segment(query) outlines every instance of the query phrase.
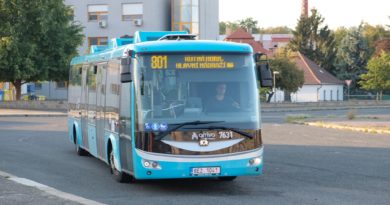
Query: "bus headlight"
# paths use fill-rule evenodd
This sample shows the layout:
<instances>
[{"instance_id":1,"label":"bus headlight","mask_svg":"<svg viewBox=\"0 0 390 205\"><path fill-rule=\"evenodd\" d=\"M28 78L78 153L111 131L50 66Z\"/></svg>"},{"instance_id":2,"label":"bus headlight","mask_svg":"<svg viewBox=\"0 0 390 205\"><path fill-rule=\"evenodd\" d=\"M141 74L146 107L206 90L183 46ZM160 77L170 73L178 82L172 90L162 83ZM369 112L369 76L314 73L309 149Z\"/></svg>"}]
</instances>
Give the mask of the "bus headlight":
<instances>
[{"instance_id":1,"label":"bus headlight","mask_svg":"<svg viewBox=\"0 0 390 205\"><path fill-rule=\"evenodd\" d=\"M248 166L257 166L261 164L262 162L262 158L260 157L256 157L251 159L248 161Z\"/></svg>"},{"instance_id":2,"label":"bus headlight","mask_svg":"<svg viewBox=\"0 0 390 205\"><path fill-rule=\"evenodd\" d=\"M149 160L142 159L142 164L144 168L151 169L161 169L161 167L158 162Z\"/></svg>"}]
</instances>

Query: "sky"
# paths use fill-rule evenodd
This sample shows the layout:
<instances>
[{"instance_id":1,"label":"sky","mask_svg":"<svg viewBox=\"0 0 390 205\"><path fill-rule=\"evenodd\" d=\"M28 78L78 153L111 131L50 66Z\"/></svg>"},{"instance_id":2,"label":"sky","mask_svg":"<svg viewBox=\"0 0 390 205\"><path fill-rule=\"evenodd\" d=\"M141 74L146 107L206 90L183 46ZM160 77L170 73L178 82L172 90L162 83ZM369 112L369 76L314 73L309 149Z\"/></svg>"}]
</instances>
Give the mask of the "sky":
<instances>
[{"instance_id":1,"label":"sky","mask_svg":"<svg viewBox=\"0 0 390 205\"><path fill-rule=\"evenodd\" d=\"M261 27L287 26L291 28L294 28L300 15L301 9L301 0L219 0L219 21L234 21L246 18L251 17L258 21L258 26ZM315 7L325 19L325 23L332 29L343 26L345 27L358 26L363 21L375 25L379 24L384 25L389 25L390 23L389 15L390 17L390 0L309 0L309 16L310 14L310 9Z\"/></svg>"}]
</instances>

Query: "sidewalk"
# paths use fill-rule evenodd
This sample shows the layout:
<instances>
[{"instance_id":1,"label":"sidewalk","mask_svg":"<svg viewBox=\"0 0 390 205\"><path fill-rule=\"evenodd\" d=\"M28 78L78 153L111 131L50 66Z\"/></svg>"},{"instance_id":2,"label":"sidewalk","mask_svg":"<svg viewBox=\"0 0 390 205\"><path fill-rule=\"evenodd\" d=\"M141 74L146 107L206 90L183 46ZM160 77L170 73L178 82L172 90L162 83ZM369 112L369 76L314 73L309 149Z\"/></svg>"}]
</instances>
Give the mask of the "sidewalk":
<instances>
[{"instance_id":1,"label":"sidewalk","mask_svg":"<svg viewBox=\"0 0 390 205\"><path fill-rule=\"evenodd\" d=\"M48 111L32 110L14 109L0 109L0 117L29 117L27 116L36 117L60 117L67 116L67 114L66 112L56 111Z\"/></svg>"},{"instance_id":2,"label":"sidewalk","mask_svg":"<svg viewBox=\"0 0 390 205\"><path fill-rule=\"evenodd\" d=\"M337 101L315 102L309 102L293 103L289 102L275 103L261 103L261 110L264 112L271 112L300 111L324 110L336 110L359 109L363 109L390 108L390 101L372 101L362 100L358 101L352 100L350 101Z\"/></svg>"},{"instance_id":3,"label":"sidewalk","mask_svg":"<svg viewBox=\"0 0 390 205\"><path fill-rule=\"evenodd\" d=\"M77 205L80 204L69 200L62 199L44 192L36 188L22 185L8 179L0 175L0 205L13 205L17 204L24 205Z\"/></svg>"}]
</instances>

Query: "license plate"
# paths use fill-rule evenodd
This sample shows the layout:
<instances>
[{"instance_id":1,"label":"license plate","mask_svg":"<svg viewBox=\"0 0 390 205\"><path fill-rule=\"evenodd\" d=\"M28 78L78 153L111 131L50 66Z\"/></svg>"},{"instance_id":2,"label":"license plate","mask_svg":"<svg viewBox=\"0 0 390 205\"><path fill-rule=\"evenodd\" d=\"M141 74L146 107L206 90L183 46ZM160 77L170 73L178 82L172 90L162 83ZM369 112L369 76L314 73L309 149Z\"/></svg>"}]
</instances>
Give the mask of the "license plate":
<instances>
[{"instance_id":1,"label":"license plate","mask_svg":"<svg viewBox=\"0 0 390 205\"><path fill-rule=\"evenodd\" d=\"M202 175L219 175L220 173L220 167L195 167L197 168L192 168L191 171L191 175L199 176Z\"/></svg>"}]
</instances>

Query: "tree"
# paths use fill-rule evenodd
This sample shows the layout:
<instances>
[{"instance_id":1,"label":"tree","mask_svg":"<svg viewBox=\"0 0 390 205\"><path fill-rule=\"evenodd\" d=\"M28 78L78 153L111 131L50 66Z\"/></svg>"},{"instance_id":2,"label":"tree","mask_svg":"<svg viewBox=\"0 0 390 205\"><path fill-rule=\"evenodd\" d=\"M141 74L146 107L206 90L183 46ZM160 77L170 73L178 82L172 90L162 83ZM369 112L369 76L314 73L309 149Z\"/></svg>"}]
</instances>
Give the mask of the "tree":
<instances>
[{"instance_id":1,"label":"tree","mask_svg":"<svg viewBox=\"0 0 390 205\"><path fill-rule=\"evenodd\" d=\"M362 30L362 24L357 28L353 28L349 30L347 34L342 40L339 46L337 55L336 72L337 77L343 80L349 79L353 81L350 87L352 92L356 92L358 89L358 85L357 83L360 77L359 76L365 72L365 68L370 55L367 40L363 37Z\"/></svg>"},{"instance_id":2,"label":"tree","mask_svg":"<svg viewBox=\"0 0 390 205\"><path fill-rule=\"evenodd\" d=\"M226 22L219 22L219 34L222 35L226 34Z\"/></svg>"},{"instance_id":3,"label":"tree","mask_svg":"<svg viewBox=\"0 0 390 205\"><path fill-rule=\"evenodd\" d=\"M272 71L277 71L281 74L277 75L276 76L276 83L275 87L279 89L283 90L289 93L293 93L298 91L299 88L303 86L304 80L304 76L303 71L297 68L295 63L291 61L286 57L282 57L278 56L270 60L270 67Z\"/></svg>"},{"instance_id":4,"label":"tree","mask_svg":"<svg viewBox=\"0 0 390 205\"><path fill-rule=\"evenodd\" d=\"M239 27L238 23L234 22L226 21L228 22L220 22L219 25L219 31L221 35L226 34L227 30L230 29L232 30L230 31L234 31Z\"/></svg>"},{"instance_id":5,"label":"tree","mask_svg":"<svg viewBox=\"0 0 390 205\"><path fill-rule=\"evenodd\" d=\"M258 31L257 32L257 27L258 21L253 19L252 17L248 17L250 18L243 19L238 21L238 25L242 28L246 30L246 31L250 33L254 32L252 33L257 33Z\"/></svg>"},{"instance_id":6,"label":"tree","mask_svg":"<svg viewBox=\"0 0 390 205\"><path fill-rule=\"evenodd\" d=\"M292 33L292 29L288 28L290 27L284 26L277 26L279 27L274 27L262 28L258 29L259 31L259 33L264 34L290 34Z\"/></svg>"},{"instance_id":7,"label":"tree","mask_svg":"<svg viewBox=\"0 0 390 205\"><path fill-rule=\"evenodd\" d=\"M45 80L66 80L68 75L68 70L70 59L77 54L77 46L81 44L83 36L81 33L82 27L71 22L71 8L65 6L62 0L0 0L0 81L12 82L16 89L16 98L20 100L21 94L21 85L27 82Z\"/></svg>"},{"instance_id":8,"label":"tree","mask_svg":"<svg viewBox=\"0 0 390 205\"><path fill-rule=\"evenodd\" d=\"M390 28L390 25L385 25L389 28ZM390 16L387 17L390 19Z\"/></svg>"},{"instance_id":9,"label":"tree","mask_svg":"<svg viewBox=\"0 0 390 205\"><path fill-rule=\"evenodd\" d=\"M335 40L335 44L337 48L341 43L341 42L348 33L349 29L344 27L341 27L337 28L337 29L333 31L333 33Z\"/></svg>"},{"instance_id":10,"label":"tree","mask_svg":"<svg viewBox=\"0 0 390 205\"><path fill-rule=\"evenodd\" d=\"M324 18L318 13L316 9L312 9L310 17L301 16L295 29L293 32L294 36L289 45L292 50L298 51L312 60L320 66L332 73L334 72L334 64L336 57L336 49L334 35L330 30L327 25L323 26Z\"/></svg>"},{"instance_id":11,"label":"tree","mask_svg":"<svg viewBox=\"0 0 390 205\"><path fill-rule=\"evenodd\" d=\"M369 49L369 55L370 57L373 53L374 54L377 41L383 40L384 39L390 37L390 32L386 30L384 26L380 25L378 25L374 26L364 22L361 24L362 28L362 34L364 38L366 38Z\"/></svg>"},{"instance_id":12,"label":"tree","mask_svg":"<svg viewBox=\"0 0 390 205\"><path fill-rule=\"evenodd\" d=\"M360 75L361 79L359 82L363 89L369 90L373 90L377 91L377 100L381 100L382 98L383 91L388 90L390 90L390 54L383 51L382 52L379 56L378 56L371 58L368 63L367 67L368 71L366 74L362 74L361 77Z\"/></svg>"}]
</instances>

